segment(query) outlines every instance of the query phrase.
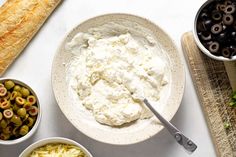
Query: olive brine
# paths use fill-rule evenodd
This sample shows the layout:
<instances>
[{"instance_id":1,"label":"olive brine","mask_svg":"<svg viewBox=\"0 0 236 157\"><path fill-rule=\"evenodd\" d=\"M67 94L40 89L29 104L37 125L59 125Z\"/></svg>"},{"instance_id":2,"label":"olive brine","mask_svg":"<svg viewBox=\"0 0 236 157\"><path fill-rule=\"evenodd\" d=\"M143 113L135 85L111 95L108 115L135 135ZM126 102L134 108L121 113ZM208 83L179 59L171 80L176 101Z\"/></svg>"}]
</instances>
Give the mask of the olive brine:
<instances>
[{"instance_id":1,"label":"olive brine","mask_svg":"<svg viewBox=\"0 0 236 157\"><path fill-rule=\"evenodd\" d=\"M34 125L37 118L38 112L37 100L36 98L31 91L27 88L18 84L11 80L8 80L0 82L0 139L3 140L13 140L21 137L27 134Z\"/></svg>"},{"instance_id":2,"label":"olive brine","mask_svg":"<svg viewBox=\"0 0 236 157\"><path fill-rule=\"evenodd\" d=\"M222 56L227 58L231 58L236 55L236 0L214 0L203 8L198 17L197 24L197 30L198 36L201 42L207 50L208 49L213 55L218 56Z\"/></svg>"}]
</instances>

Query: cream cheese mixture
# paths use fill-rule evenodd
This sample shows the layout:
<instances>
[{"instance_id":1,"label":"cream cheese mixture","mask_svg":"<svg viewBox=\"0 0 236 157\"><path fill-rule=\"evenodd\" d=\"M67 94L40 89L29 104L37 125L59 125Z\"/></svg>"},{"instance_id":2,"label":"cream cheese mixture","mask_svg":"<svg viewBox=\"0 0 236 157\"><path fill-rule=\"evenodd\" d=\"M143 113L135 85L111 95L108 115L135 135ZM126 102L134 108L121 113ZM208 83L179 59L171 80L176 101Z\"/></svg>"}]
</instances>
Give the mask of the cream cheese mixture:
<instances>
[{"instance_id":1,"label":"cream cheese mixture","mask_svg":"<svg viewBox=\"0 0 236 157\"><path fill-rule=\"evenodd\" d=\"M71 64L73 76L73 80L72 87L77 93L82 103L87 109L92 111L93 115L98 122L113 126L117 126L139 119L150 118L152 115L150 111L146 108L142 101L144 97L152 101L158 101L160 93L164 85L166 85L168 81L166 74L168 70L165 60L159 56L161 50L159 49L157 44L153 37L140 30L139 25L133 28L116 23L113 22L91 29L86 33L81 32L75 35L71 41L66 44L66 51L73 53L76 57Z\"/></svg>"}]
</instances>

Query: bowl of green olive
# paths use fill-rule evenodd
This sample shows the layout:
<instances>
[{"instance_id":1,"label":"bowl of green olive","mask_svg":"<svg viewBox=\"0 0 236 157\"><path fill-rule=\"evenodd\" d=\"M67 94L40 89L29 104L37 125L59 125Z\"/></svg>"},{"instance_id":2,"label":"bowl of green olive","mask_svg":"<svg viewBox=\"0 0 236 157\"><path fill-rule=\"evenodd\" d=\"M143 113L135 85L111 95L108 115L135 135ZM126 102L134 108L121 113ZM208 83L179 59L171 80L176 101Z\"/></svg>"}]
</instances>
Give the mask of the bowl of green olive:
<instances>
[{"instance_id":1,"label":"bowl of green olive","mask_svg":"<svg viewBox=\"0 0 236 157\"><path fill-rule=\"evenodd\" d=\"M21 81L13 79L4 78L0 78L0 144L7 145L16 144L23 141L27 139L34 134L40 122L41 116L40 104L36 94L29 86Z\"/></svg>"},{"instance_id":2,"label":"bowl of green olive","mask_svg":"<svg viewBox=\"0 0 236 157\"><path fill-rule=\"evenodd\" d=\"M197 13L195 18L194 25L193 35L197 45L203 53L212 58L217 60L226 61L231 61L236 60L236 0L208 0L201 6Z\"/></svg>"}]
</instances>

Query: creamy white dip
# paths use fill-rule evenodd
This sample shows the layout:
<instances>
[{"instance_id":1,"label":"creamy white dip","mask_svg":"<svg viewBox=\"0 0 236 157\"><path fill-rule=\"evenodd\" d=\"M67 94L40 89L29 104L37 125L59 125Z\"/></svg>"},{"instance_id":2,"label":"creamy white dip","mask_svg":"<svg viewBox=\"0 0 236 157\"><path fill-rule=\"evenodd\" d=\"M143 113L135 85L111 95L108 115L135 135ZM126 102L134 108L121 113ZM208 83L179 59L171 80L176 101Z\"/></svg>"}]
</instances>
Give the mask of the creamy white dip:
<instances>
[{"instance_id":1,"label":"creamy white dip","mask_svg":"<svg viewBox=\"0 0 236 157\"><path fill-rule=\"evenodd\" d=\"M86 33L81 32L75 35L71 41L66 44L66 51L75 54L75 58L71 64L72 78L72 87L77 93L82 103L87 109L92 111L93 115L98 122L113 126L117 126L139 119L150 118L152 115L150 111L146 108L142 101L144 97L149 100L157 102L159 99L159 95L163 87L168 81L166 75L168 68L166 60L159 56L161 51L158 46L154 38L138 25L131 27L127 24L125 25L112 22L101 26L91 29Z\"/></svg>"}]
</instances>

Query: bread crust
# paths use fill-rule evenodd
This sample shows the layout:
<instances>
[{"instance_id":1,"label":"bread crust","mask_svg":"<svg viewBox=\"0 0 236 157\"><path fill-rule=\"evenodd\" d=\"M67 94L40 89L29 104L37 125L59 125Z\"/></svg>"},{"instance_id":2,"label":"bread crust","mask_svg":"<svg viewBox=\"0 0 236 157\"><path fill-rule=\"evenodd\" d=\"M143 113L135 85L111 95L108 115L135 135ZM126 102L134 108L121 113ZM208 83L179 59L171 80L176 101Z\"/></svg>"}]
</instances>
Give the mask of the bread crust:
<instances>
[{"instance_id":1,"label":"bread crust","mask_svg":"<svg viewBox=\"0 0 236 157\"><path fill-rule=\"evenodd\" d=\"M9 66L17 57L22 51L33 37L42 25L47 18L57 6L61 0L7 0L0 8L0 77Z\"/></svg>"}]
</instances>

